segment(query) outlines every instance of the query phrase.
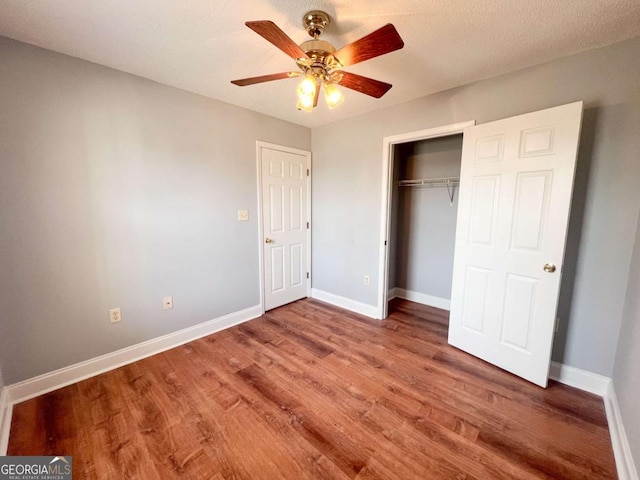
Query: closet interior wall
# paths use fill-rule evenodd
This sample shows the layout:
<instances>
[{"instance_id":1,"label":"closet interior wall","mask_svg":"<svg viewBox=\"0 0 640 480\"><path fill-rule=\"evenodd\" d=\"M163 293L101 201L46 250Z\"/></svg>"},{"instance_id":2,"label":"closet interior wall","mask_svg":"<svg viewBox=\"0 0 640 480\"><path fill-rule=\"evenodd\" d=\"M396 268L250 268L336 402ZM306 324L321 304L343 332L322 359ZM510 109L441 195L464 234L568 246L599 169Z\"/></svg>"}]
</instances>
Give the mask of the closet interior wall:
<instances>
[{"instance_id":1,"label":"closet interior wall","mask_svg":"<svg viewBox=\"0 0 640 480\"><path fill-rule=\"evenodd\" d=\"M395 145L394 157L393 188L392 192L389 278L389 287L392 294L399 289L412 293L449 301L451 294L459 186L453 188L454 195L452 203L446 187L435 188L398 186L398 180L460 177L462 134Z\"/></svg>"}]
</instances>

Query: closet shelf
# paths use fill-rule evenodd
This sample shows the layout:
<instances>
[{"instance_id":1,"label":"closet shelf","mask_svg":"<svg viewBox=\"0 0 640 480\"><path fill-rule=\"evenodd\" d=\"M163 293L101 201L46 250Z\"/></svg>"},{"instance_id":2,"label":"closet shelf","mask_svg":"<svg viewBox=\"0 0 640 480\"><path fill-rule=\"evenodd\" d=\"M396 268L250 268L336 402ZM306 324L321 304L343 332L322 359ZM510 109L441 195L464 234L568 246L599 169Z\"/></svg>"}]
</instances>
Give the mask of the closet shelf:
<instances>
[{"instance_id":1,"label":"closet shelf","mask_svg":"<svg viewBox=\"0 0 640 480\"><path fill-rule=\"evenodd\" d=\"M451 206L453 206L454 194L454 187L458 186L460 182L460 177L441 177L439 178L420 179L402 180L398 181L398 186L403 187L423 187L427 188L442 187L446 187L449 197Z\"/></svg>"},{"instance_id":2,"label":"closet shelf","mask_svg":"<svg viewBox=\"0 0 640 480\"><path fill-rule=\"evenodd\" d=\"M443 177L439 178L419 179L403 180L398 181L398 186L405 187L444 187L455 186L459 185L460 179L459 177Z\"/></svg>"}]
</instances>

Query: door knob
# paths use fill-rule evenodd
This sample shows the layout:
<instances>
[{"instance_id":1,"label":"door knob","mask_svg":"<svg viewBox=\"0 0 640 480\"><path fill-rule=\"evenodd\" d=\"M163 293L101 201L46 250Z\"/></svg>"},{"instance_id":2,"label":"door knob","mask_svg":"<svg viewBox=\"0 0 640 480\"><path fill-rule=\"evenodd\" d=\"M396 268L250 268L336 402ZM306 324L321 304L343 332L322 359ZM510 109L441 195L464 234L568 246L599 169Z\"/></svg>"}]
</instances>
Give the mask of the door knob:
<instances>
[{"instance_id":1,"label":"door knob","mask_svg":"<svg viewBox=\"0 0 640 480\"><path fill-rule=\"evenodd\" d=\"M553 264L550 264L548 263L544 265L543 270L548 273L551 273L555 272L556 268L557 267Z\"/></svg>"},{"instance_id":2,"label":"door knob","mask_svg":"<svg viewBox=\"0 0 640 480\"><path fill-rule=\"evenodd\" d=\"M265 238L265 243L273 243L273 240L269 238Z\"/></svg>"}]
</instances>

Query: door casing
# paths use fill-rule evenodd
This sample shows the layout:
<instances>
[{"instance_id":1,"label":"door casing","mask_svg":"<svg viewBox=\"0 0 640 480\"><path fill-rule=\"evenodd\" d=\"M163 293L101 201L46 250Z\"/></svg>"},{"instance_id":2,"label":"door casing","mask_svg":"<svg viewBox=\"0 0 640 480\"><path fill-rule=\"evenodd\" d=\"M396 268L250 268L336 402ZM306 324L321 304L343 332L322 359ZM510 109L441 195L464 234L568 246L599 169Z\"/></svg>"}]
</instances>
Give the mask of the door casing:
<instances>
[{"instance_id":1,"label":"door casing","mask_svg":"<svg viewBox=\"0 0 640 480\"><path fill-rule=\"evenodd\" d=\"M464 129L476 124L475 120L463 122L391 136L383 137L382 182L380 232L379 267L378 276L378 288L377 319L383 319L387 317L388 295L389 256L388 252L390 239L389 238L391 218L391 205L394 162L394 146L400 144L459 134L463 134Z\"/></svg>"}]
</instances>

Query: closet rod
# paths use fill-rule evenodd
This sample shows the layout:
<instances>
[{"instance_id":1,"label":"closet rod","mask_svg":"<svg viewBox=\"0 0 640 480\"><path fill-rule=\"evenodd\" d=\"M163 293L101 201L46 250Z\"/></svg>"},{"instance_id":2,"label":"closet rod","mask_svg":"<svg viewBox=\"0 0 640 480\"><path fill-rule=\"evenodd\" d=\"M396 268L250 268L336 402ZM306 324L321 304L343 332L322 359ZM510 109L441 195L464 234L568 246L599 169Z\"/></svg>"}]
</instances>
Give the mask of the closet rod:
<instances>
[{"instance_id":1,"label":"closet rod","mask_svg":"<svg viewBox=\"0 0 640 480\"><path fill-rule=\"evenodd\" d=\"M425 187L429 188L440 187L446 187L449 197L451 206L453 206L454 196L454 187L460 184L460 177L442 177L440 178L421 179L403 180L398 181L398 185L402 187Z\"/></svg>"},{"instance_id":2,"label":"closet rod","mask_svg":"<svg viewBox=\"0 0 640 480\"><path fill-rule=\"evenodd\" d=\"M419 179L403 180L398 181L398 186L405 187L405 186L410 187L418 186L419 187L441 187L454 186L458 185L460 181L460 177L443 177L439 178Z\"/></svg>"}]
</instances>

